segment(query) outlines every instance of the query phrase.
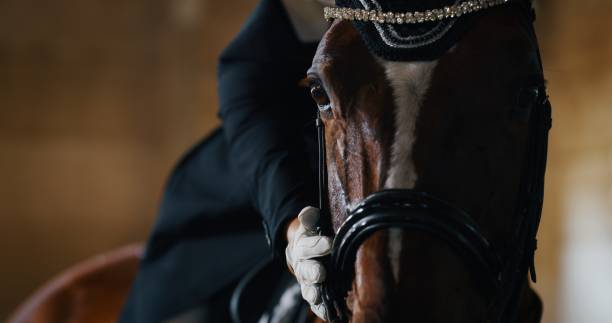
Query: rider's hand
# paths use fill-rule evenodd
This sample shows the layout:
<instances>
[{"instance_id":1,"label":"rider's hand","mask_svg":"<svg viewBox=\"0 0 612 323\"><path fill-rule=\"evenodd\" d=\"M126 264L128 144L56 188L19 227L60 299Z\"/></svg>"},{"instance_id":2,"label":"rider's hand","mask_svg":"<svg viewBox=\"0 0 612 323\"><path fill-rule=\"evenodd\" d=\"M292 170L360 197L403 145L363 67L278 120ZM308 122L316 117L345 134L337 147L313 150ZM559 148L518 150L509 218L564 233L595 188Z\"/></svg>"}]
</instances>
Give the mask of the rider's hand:
<instances>
[{"instance_id":1,"label":"rider's hand","mask_svg":"<svg viewBox=\"0 0 612 323\"><path fill-rule=\"evenodd\" d=\"M312 312L323 320L327 320L327 314L323 305L319 289L320 284L325 280L326 272L322 263L316 259L329 254L331 250L331 246L332 240L328 237L322 236L316 231L316 227L319 217L319 209L312 207L306 207L300 213L297 219L290 224L287 231L288 245L286 249L286 258L288 266L295 276L301 287L301 292L303 297L310 305Z\"/></svg>"}]
</instances>

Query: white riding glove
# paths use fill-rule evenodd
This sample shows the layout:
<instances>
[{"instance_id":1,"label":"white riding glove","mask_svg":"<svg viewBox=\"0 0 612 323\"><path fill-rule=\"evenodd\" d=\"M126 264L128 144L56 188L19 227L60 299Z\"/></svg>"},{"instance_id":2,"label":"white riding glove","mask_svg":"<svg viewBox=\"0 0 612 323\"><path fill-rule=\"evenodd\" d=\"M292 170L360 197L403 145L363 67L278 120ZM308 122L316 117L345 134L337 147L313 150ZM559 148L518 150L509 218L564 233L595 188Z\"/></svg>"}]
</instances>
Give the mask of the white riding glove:
<instances>
[{"instance_id":1,"label":"white riding glove","mask_svg":"<svg viewBox=\"0 0 612 323\"><path fill-rule=\"evenodd\" d=\"M293 272L301 288L301 292L303 297L309 304L313 313L323 320L327 320L327 314L322 302L321 296L319 290L320 284L325 280L326 272L323 263L314 259L328 255L331 251L332 239L328 237L320 235L316 230L316 225L319 219L319 209L312 207L307 207L302 210L298 216L300 224L294 236L292 241L289 241L286 251L286 256L287 264Z\"/></svg>"}]
</instances>

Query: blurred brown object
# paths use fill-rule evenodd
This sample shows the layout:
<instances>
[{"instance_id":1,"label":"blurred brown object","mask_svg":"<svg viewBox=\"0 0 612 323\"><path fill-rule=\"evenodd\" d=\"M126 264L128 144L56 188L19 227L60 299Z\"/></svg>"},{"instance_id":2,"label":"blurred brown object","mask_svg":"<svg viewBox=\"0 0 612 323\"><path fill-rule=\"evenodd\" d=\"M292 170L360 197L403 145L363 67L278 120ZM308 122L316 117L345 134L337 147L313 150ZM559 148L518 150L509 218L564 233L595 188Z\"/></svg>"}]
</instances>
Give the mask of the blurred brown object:
<instances>
[{"instance_id":1,"label":"blurred brown object","mask_svg":"<svg viewBox=\"0 0 612 323\"><path fill-rule=\"evenodd\" d=\"M139 261L144 248L140 245L133 245L105 254L101 255L80 264L66 271L36 292L23 304L6 323L78 323L82 322L93 323L103 323L116 321L119 315L130 288L131 283L137 271Z\"/></svg>"}]
</instances>

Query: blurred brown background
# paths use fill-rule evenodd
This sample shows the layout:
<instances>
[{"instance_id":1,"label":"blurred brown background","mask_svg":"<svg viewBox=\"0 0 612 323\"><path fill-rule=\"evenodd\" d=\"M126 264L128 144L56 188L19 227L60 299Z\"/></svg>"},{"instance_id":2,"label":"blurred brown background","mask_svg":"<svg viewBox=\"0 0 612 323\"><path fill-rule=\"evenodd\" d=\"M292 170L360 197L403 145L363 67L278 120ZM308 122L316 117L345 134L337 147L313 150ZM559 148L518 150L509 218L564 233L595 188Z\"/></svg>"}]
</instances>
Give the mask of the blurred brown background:
<instances>
[{"instance_id":1,"label":"blurred brown background","mask_svg":"<svg viewBox=\"0 0 612 323\"><path fill-rule=\"evenodd\" d=\"M238 30L257 0L196 0L70 1L0 0L0 321L8 315L27 295L63 269L100 252L144 240L152 224L165 178L180 155L217 124L215 65L218 54ZM612 2L608 0L540 0L538 28L554 110L544 218L540 234L538 289L545 300L545 322L612 323L612 18Z\"/></svg>"}]
</instances>

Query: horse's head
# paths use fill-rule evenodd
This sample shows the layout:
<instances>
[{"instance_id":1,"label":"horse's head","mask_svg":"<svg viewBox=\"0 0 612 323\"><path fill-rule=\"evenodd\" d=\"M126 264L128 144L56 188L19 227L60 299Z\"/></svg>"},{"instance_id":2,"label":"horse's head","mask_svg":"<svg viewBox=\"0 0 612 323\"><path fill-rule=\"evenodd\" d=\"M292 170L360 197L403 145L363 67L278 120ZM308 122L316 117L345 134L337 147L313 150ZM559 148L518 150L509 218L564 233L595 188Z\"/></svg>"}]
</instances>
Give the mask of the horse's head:
<instances>
[{"instance_id":1,"label":"horse's head","mask_svg":"<svg viewBox=\"0 0 612 323\"><path fill-rule=\"evenodd\" d=\"M337 230L352 209L369 194L382 190L399 188L425 191L462 209L472 217L501 256L513 247L509 242L517 224L514 215L525 157L529 128L529 112L523 103L527 83L541 75L537 46L523 13L512 7L491 8L475 21L471 27L447 53L432 61L391 62L372 55L351 22L338 20L333 23L323 38L308 74L313 97L318 104L325 127L325 135L329 198L333 227ZM375 232L359 248L355 263L355 277L346 301L353 322L484 322L490 302L478 288L477 277L455 251L442 241L425 233L398 229L387 229ZM521 315L526 315L533 295L525 287Z\"/></svg>"}]
</instances>

